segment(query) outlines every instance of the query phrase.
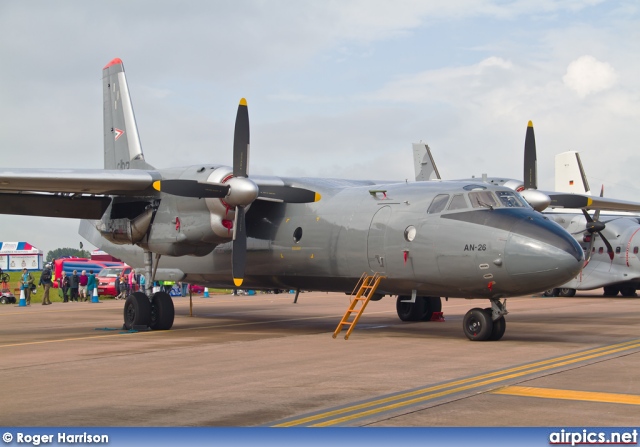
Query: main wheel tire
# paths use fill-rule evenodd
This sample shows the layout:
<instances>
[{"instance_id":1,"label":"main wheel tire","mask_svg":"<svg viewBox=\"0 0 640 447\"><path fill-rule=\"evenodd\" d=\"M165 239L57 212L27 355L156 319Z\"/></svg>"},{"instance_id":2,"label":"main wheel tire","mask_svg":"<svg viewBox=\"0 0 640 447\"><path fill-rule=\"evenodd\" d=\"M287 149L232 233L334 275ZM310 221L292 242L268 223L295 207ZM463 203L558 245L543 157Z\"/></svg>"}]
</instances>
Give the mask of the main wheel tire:
<instances>
[{"instance_id":1,"label":"main wheel tire","mask_svg":"<svg viewBox=\"0 0 640 447\"><path fill-rule=\"evenodd\" d=\"M623 297L635 297L637 296L636 291L636 287L632 286L621 286L620 289L620 293L621 293Z\"/></svg>"},{"instance_id":2,"label":"main wheel tire","mask_svg":"<svg viewBox=\"0 0 640 447\"><path fill-rule=\"evenodd\" d=\"M411 296L398 296L396 303L396 307L397 313L399 317L402 321L420 321L425 313L425 300L421 297L416 297L415 303L403 302L411 299Z\"/></svg>"},{"instance_id":3,"label":"main wheel tire","mask_svg":"<svg viewBox=\"0 0 640 447\"><path fill-rule=\"evenodd\" d=\"M545 291L544 291L542 295L546 297L554 297L558 296L558 290L560 289L555 288L553 289L549 289Z\"/></svg>"},{"instance_id":4,"label":"main wheel tire","mask_svg":"<svg viewBox=\"0 0 640 447\"><path fill-rule=\"evenodd\" d=\"M149 327L153 330L170 330L173 324L175 313L174 305L171 296L164 292L158 292L153 295L151 303L151 309Z\"/></svg>"},{"instance_id":5,"label":"main wheel tire","mask_svg":"<svg viewBox=\"0 0 640 447\"><path fill-rule=\"evenodd\" d=\"M425 303L425 308L424 313L421 319L423 321L430 321L432 317L434 312L441 312L442 307L441 298L439 297L428 296L423 298Z\"/></svg>"},{"instance_id":6,"label":"main wheel tire","mask_svg":"<svg viewBox=\"0 0 640 447\"><path fill-rule=\"evenodd\" d=\"M563 297L571 297L575 296L576 292L576 290L575 289L567 288L559 288L558 291L558 296Z\"/></svg>"},{"instance_id":7,"label":"main wheel tire","mask_svg":"<svg viewBox=\"0 0 640 447\"><path fill-rule=\"evenodd\" d=\"M603 288L604 292L603 296L608 297L613 297L617 296L620 291L620 287L618 286L606 286Z\"/></svg>"},{"instance_id":8,"label":"main wheel tire","mask_svg":"<svg viewBox=\"0 0 640 447\"><path fill-rule=\"evenodd\" d=\"M485 310L478 308L473 308L466 313L463 320L463 329L466 336L473 341L483 341L488 340L492 333L493 327L493 323L490 312L486 312Z\"/></svg>"},{"instance_id":9,"label":"main wheel tire","mask_svg":"<svg viewBox=\"0 0 640 447\"><path fill-rule=\"evenodd\" d=\"M503 336L506 330L506 321L503 315L497 320L493 321L493 325L491 334L488 340L495 341L500 340Z\"/></svg>"},{"instance_id":10,"label":"main wheel tire","mask_svg":"<svg viewBox=\"0 0 640 447\"><path fill-rule=\"evenodd\" d=\"M149 326L151 315L151 305L147 296L141 292L135 292L128 296L125 302L124 309L124 328L128 330L132 329L135 326Z\"/></svg>"}]
</instances>

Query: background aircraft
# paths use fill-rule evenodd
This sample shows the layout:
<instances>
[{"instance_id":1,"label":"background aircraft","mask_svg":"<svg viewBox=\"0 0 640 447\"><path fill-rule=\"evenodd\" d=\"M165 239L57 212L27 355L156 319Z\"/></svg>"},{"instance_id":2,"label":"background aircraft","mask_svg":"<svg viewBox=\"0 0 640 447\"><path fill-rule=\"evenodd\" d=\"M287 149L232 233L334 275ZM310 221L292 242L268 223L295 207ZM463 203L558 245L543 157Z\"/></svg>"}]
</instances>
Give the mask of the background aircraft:
<instances>
[{"instance_id":1,"label":"background aircraft","mask_svg":"<svg viewBox=\"0 0 640 447\"><path fill-rule=\"evenodd\" d=\"M623 216L624 212L640 211L640 204L602 197L591 196L588 182L578 153L572 150L556 156L555 191L537 191L537 158L533 125L529 121L525 142L524 177L527 181L484 176L481 181L505 186L520 192L532 206L573 234L585 253L585 265L579 274L563 285L546 291L546 296L574 296L577 290L590 290L603 287L605 296L616 296L619 292L624 296L633 296L640 285L640 219L634 215ZM429 179L439 175L428 146L421 143L413 145L416 179ZM616 212L609 215L601 215L602 210ZM596 210L592 217L587 210Z\"/></svg>"},{"instance_id":2,"label":"background aircraft","mask_svg":"<svg viewBox=\"0 0 640 447\"><path fill-rule=\"evenodd\" d=\"M236 119L232 167L206 164L157 170L147 163L141 147L122 61L114 58L103 70L104 116L104 170L13 169L0 171L0 209L3 213L81 218L80 233L91 243L136 267L144 266L150 280L169 278L215 287L275 288L351 292L364 272L384 275L374 298L397 294L397 313L402 320L425 320L441 307L440 296L488 299L492 307L471 309L464 317L463 330L470 340L498 340L504 335L506 308L503 298L527 294L558 286L576 275L582 266L584 254L572 236L557 225L531 209L515 192L502 186L472 181L429 183L249 176L249 122L246 101L240 100ZM160 291L148 297L138 291L127 298L124 310L125 328L148 324L152 329L170 329L175 313L170 296Z\"/></svg>"}]
</instances>

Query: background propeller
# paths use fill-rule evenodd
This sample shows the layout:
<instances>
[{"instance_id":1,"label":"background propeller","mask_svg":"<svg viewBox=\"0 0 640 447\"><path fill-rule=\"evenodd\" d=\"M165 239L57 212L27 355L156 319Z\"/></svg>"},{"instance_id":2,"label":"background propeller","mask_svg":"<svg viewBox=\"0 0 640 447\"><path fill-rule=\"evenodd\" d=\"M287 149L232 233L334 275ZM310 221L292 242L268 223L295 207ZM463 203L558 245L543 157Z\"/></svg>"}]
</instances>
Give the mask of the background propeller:
<instances>
[{"instance_id":1,"label":"background propeller","mask_svg":"<svg viewBox=\"0 0 640 447\"><path fill-rule=\"evenodd\" d=\"M589 262L593 249L595 241L595 236L599 235L607 248L607 252L611 261L613 261L614 255L613 248L602 232L606 227L606 223L599 221L600 210L596 210L592 218L585 209L581 209L586 219L586 231L591 235L589 247L587 254L586 253L585 265ZM603 197L604 187L601 187L600 197Z\"/></svg>"}]
</instances>

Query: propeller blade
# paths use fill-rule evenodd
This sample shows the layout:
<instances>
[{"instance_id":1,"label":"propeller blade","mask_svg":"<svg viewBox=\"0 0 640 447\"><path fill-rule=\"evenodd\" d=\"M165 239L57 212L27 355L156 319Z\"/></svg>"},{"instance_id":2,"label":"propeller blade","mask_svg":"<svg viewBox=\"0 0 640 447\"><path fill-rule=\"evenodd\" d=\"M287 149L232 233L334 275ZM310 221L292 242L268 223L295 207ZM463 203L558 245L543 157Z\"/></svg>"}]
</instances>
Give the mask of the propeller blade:
<instances>
[{"instance_id":1,"label":"propeller blade","mask_svg":"<svg viewBox=\"0 0 640 447\"><path fill-rule=\"evenodd\" d=\"M609 256L611 261L613 261L614 257L614 252L612 247L608 240L605 237L601 232L598 232L604 243L607 248L607 252Z\"/></svg>"},{"instance_id":2,"label":"propeller blade","mask_svg":"<svg viewBox=\"0 0 640 447\"><path fill-rule=\"evenodd\" d=\"M595 241L595 235L591 235L591 239L589 245L588 252L587 252L584 266L586 266L588 263L591 257L591 253L592 254Z\"/></svg>"},{"instance_id":3,"label":"propeller blade","mask_svg":"<svg viewBox=\"0 0 640 447\"><path fill-rule=\"evenodd\" d=\"M238 107L235 125L233 153L233 177L247 177L248 173L250 132L249 124L248 109L246 99L242 97Z\"/></svg>"},{"instance_id":4,"label":"propeller blade","mask_svg":"<svg viewBox=\"0 0 640 447\"><path fill-rule=\"evenodd\" d=\"M229 186L220 184L201 183L194 180L178 179L169 179L167 180L157 181L153 183L153 188L159 191L169 194L183 197L198 198L222 198L226 196L229 190Z\"/></svg>"},{"instance_id":5,"label":"propeller blade","mask_svg":"<svg viewBox=\"0 0 640 447\"><path fill-rule=\"evenodd\" d=\"M245 222L245 209L242 205L235 208L235 217L233 238L232 247L232 274L234 283L236 287L240 287L243 283L246 257L247 240Z\"/></svg>"},{"instance_id":6,"label":"propeller blade","mask_svg":"<svg viewBox=\"0 0 640 447\"><path fill-rule=\"evenodd\" d=\"M281 185L259 185L259 190L258 199L290 203L310 203L319 201L322 196L318 193L307 189Z\"/></svg>"},{"instance_id":7,"label":"propeller blade","mask_svg":"<svg viewBox=\"0 0 640 447\"><path fill-rule=\"evenodd\" d=\"M532 121L529 121L526 133L524 152L524 189L537 189L537 160L535 140L534 131Z\"/></svg>"},{"instance_id":8,"label":"propeller blade","mask_svg":"<svg viewBox=\"0 0 640 447\"><path fill-rule=\"evenodd\" d=\"M588 223L592 223L593 221L593 220L586 210L583 209L581 210L586 219Z\"/></svg>"}]
</instances>

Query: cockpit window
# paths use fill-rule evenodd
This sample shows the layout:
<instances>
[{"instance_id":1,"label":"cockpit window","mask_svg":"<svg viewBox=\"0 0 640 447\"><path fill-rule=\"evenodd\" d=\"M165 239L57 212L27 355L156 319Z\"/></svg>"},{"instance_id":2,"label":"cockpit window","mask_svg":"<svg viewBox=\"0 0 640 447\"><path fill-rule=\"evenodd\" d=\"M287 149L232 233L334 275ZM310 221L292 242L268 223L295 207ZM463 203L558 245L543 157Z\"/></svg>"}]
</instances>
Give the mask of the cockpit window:
<instances>
[{"instance_id":1,"label":"cockpit window","mask_svg":"<svg viewBox=\"0 0 640 447\"><path fill-rule=\"evenodd\" d=\"M514 192L506 191L497 191L496 194L504 207L525 207L525 206L518 196Z\"/></svg>"},{"instance_id":2,"label":"cockpit window","mask_svg":"<svg viewBox=\"0 0 640 447\"><path fill-rule=\"evenodd\" d=\"M459 195L454 195L448 208L447 208L449 211L454 210L456 210L468 208L467 202L462 194L457 194Z\"/></svg>"},{"instance_id":3,"label":"cockpit window","mask_svg":"<svg viewBox=\"0 0 640 447\"><path fill-rule=\"evenodd\" d=\"M472 207L477 208L483 207L488 208L492 208L500 206L497 201L494 195L489 191L474 191L469 193L469 198L471 202Z\"/></svg>"},{"instance_id":4,"label":"cockpit window","mask_svg":"<svg viewBox=\"0 0 640 447\"><path fill-rule=\"evenodd\" d=\"M435 197L432 202L427 211L427 214L433 214L438 213L445 209L447 203L449 199L449 194L440 194Z\"/></svg>"}]
</instances>

